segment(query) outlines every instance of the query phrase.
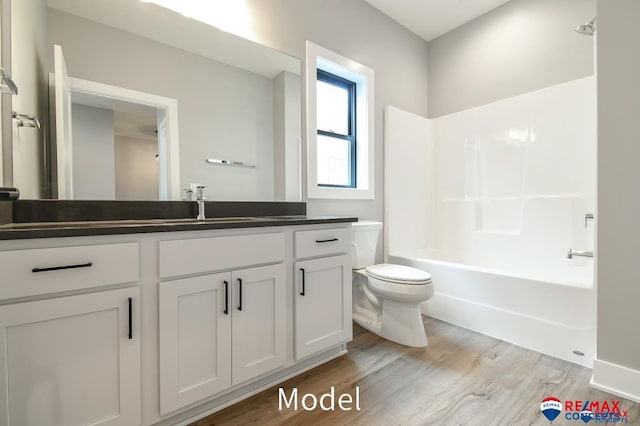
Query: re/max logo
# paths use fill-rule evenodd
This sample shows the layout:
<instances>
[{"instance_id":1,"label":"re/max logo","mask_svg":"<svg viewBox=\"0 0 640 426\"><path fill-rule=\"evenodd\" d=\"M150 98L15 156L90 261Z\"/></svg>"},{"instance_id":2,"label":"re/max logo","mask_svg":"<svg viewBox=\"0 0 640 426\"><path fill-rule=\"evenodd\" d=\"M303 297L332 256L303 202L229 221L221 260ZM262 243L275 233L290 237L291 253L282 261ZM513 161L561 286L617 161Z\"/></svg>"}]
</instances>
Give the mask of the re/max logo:
<instances>
[{"instance_id":1,"label":"re/max logo","mask_svg":"<svg viewBox=\"0 0 640 426\"><path fill-rule=\"evenodd\" d=\"M608 401L593 401L571 400L566 400L564 403L564 411L569 412L579 412L587 410L596 413L613 413L617 414L621 417L627 417L628 410L621 410L620 405L620 400L616 401L612 400Z\"/></svg>"}]
</instances>

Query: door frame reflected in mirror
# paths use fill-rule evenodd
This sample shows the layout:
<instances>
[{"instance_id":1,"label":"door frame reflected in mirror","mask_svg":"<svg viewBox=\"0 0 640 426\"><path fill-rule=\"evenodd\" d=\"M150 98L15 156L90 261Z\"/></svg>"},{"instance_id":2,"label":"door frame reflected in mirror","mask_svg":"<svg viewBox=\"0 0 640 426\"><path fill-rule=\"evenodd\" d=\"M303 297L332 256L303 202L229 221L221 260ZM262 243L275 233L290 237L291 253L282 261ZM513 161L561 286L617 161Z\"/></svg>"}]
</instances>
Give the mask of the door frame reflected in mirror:
<instances>
[{"instance_id":1,"label":"door frame reflected in mirror","mask_svg":"<svg viewBox=\"0 0 640 426\"><path fill-rule=\"evenodd\" d=\"M164 111L166 118L166 137L159 138L158 151L159 179L159 200L180 200L181 193L180 186L179 146L178 123L178 111L177 100L157 95L83 79L69 77L69 85L72 96L76 95L90 96L104 98L118 102L131 103L155 108ZM60 159L56 159L57 164L61 163Z\"/></svg>"}]
</instances>

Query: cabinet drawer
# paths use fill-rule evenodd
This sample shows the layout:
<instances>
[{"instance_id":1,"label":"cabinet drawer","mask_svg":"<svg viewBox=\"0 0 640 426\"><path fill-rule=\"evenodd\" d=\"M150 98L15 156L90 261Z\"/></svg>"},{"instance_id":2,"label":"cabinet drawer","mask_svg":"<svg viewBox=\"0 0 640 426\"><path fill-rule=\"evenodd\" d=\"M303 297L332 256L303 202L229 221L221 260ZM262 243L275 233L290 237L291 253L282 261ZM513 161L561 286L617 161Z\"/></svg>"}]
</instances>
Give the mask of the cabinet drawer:
<instances>
[{"instance_id":1,"label":"cabinet drawer","mask_svg":"<svg viewBox=\"0 0 640 426\"><path fill-rule=\"evenodd\" d=\"M0 287L0 299L5 299L124 283L139 281L139 250L138 243L113 244L20 250L0 252L0 268L3 278Z\"/></svg>"},{"instance_id":2,"label":"cabinet drawer","mask_svg":"<svg viewBox=\"0 0 640 426\"><path fill-rule=\"evenodd\" d=\"M295 232L295 258L302 258L341 253L349 253L351 246L351 230L349 226L345 228L337 228L323 229L304 231L299 231Z\"/></svg>"},{"instance_id":3,"label":"cabinet drawer","mask_svg":"<svg viewBox=\"0 0 640 426\"><path fill-rule=\"evenodd\" d=\"M182 240L160 241L159 246L159 270L160 278L164 278L255 265L279 262L283 261L285 256L285 238L283 233L271 233L267 234L205 238Z\"/></svg>"}]
</instances>

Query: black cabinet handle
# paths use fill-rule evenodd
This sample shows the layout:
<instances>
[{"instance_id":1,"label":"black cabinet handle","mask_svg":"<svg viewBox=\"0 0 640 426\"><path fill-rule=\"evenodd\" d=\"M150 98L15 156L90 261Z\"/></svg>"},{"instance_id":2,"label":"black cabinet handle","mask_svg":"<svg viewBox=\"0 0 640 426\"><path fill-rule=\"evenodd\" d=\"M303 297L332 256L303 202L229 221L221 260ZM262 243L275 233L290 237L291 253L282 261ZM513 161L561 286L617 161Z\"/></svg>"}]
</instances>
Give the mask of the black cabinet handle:
<instances>
[{"instance_id":1,"label":"black cabinet handle","mask_svg":"<svg viewBox=\"0 0 640 426\"><path fill-rule=\"evenodd\" d=\"M339 239L337 238L330 238L332 239L316 240L314 241L317 243L323 243L339 241Z\"/></svg>"},{"instance_id":2,"label":"black cabinet handle","mask_svg":"<svg viewBox=\"0 0 640 426\"><path fill-rule=\"evenodd\" d=\"M92 262L87 262L89 263L60 266L53 267L41 268L36 267L32 269L32 272L35 273L51 271L63 270L70 269L87 268L92 266Z\"/></svg>"},{"instance_id":3,"label":"black cabinet handle","mask_svg":"<svg viewBox=\"0 0 640 426\"><path fill-rule=\"evenodd\" d=\"M228 287L229 283L227 281L223 281L225 290L225 303L224 314L228 315L229 314L228 305L229 300L228 295Z\"/></svg>"},{"instance_id":4,"label":"black cabinet handle","mask_svg":"<svg viewBox=\"0 0 640 426\"><path fill-rule=\"evenodd\" d=\"M133 337L133 332L132 313L132 297L128 298L128 338L131 340Z\"/></svg>"},{"instance_id":5,"label":"black cabinet handle","mask_svg":"<svg viewBox=\"0 0 640 426\"><path fill-rule=\"evenodd\" d=\"M300 270L302 274L302 289L300 293L301 296L305 296L305 286L306 288L305 281L305 269L301 268L300 269Z\"/></svg>"},{"instance_id":6,"label":"black cabinet handle","mask_svg":"<svg viewBox=\"0 0 640 426\"><path fill-rule=\"evenodd\" d=\"M242 279L239 278L237 279L238 283L238 292L239 298L237 310L242 311Z\"/></svg>"}]
</instances>

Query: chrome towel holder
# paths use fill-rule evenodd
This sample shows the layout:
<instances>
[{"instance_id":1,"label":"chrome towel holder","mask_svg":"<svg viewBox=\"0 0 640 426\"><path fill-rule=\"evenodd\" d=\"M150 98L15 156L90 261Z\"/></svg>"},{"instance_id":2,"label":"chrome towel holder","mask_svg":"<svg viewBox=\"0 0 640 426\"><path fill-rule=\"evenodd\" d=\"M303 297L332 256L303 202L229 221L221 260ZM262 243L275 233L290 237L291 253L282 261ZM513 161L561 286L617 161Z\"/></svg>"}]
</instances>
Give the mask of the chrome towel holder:
<instances>
[{"instance_id":1,"label":"chrome towel holder","mask_svg":"<svg viewBox=\"0 0 640 426\"><path fill-rule=\"evenodd\" d=\"M5 69L0 67L0 80L3 82L0 85L0 93L9 93L13 95L18 95L18 88L11 76Z\"/></svg>"},{"instance_id":2,"label":"chrome towel holder","mask_svg":"<svg viewBox=\"0 0 640 426\"><path fill-rule=\"evenodd\" d=\"M14 111L12 111L12 118L16 120L16 125L19 127L28 127L40 129L41 125L37 117L31 114L17 113Z\"/></svg>"},{"instance_id":3,"label":"chrome towel holder","mask_svg":"<svg viewBox=\"0 0 640 426\"><path fill-rule=\"evenodd\" d=\"M216 159L212 158L209 158L205 161L210 164L224 166L228 166L246 168L254 169L257 168L257 165L249 163L237 161L225 160Z\"/></svg>"}]
</instances>

